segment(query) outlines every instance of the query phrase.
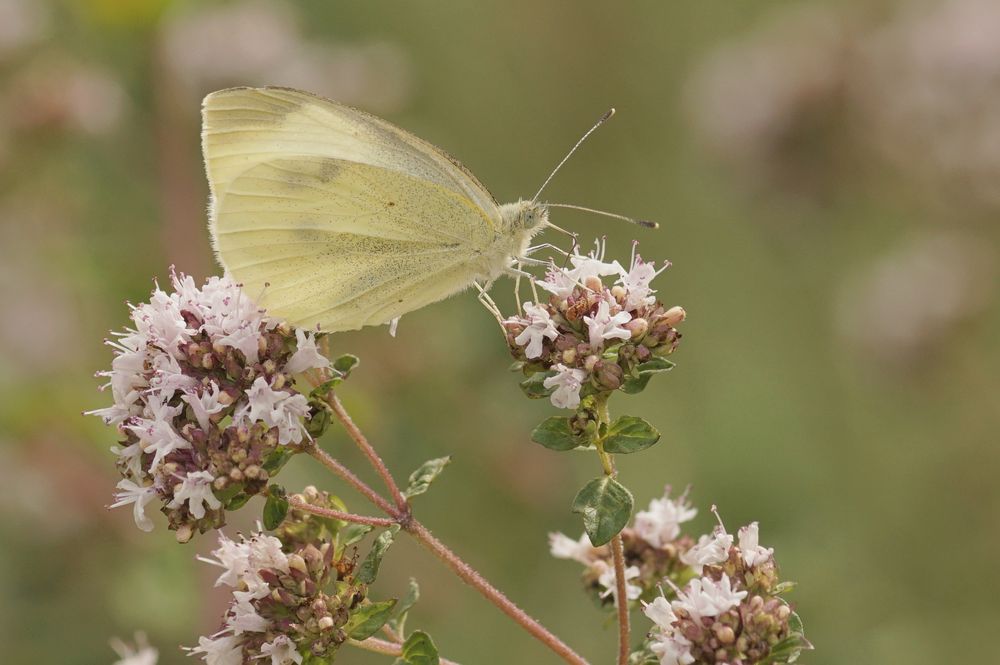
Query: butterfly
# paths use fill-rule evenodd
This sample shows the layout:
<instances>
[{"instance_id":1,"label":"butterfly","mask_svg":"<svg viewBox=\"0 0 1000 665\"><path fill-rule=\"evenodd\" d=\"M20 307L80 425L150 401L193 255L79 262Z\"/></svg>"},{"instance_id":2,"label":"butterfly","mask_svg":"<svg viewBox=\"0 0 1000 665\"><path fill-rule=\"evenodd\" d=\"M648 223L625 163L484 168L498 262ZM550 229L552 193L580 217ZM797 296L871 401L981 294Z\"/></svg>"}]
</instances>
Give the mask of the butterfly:
<instances>
[{"instance_id":1,"label":"butterfly","mask_svg":"<svg viewBox=\"0 0 1000 665\"><path fill-rule=\"evenodd\" d=\"M500 205L472 173L441 149L374 115L301 91L285 88L230 88L209 94L202 104L202 147L211 194L209 227L214 250L221 265L269 314L298 327L334 332L393 322L402 315L476 285L488 300L485 288L501 275L523 274L518 265L544 263L529 257L531 238L552 224L548 220L549 207L573 207L653 226L646 222L576 206L538 202L538 197ZM586 133L555 170L612 112Z\"/></svg>"}]
</instances>

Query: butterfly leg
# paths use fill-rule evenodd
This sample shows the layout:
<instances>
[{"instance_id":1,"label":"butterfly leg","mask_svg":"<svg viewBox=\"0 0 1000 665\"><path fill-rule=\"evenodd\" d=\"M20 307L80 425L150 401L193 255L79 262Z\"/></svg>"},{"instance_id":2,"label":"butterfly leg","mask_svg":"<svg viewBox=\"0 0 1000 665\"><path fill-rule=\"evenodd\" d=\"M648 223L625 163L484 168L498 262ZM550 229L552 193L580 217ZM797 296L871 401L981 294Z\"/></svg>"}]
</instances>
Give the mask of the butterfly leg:
<instances>
[{"instance_id":1,"label":"butterfly leg","mask_svg":"<svg viewBox=\"0 0 1000 665\"><path fill-rule=\"evenodd\" d=\"M477 281L472 283L479 292L477 298L487 311L491 313L496 320L506 339L507 331L503 324L504 319L502 314L495 302L486 290Z\"/></svg>"},{"instance_id":2,"label":"butterfly leg","mask_svg":"<svg viewBox=\"0 0 1000 665\"><path fill-rule=\"evenodd\" d=\"M514 289L514 294L516 307L519 314L523 314L521 297L520 296L520 287L522 274L518 273L515 278ZM520 271L521 265L521 261L516 261L516 266Z\"/></svg>"},{"instance_id":3,"label":"butterfly leg","mask_svg":"<svg viewBox=\"0 0 1000 665\"><path fill-rule=\"evenodd\" d=\"M528 256L537 252L543 249L550 249L566 257L570 256L570 253L563 249L551 243L544 243L534 246L528 247L525 253Z\"/></svg>"}]
</instances>

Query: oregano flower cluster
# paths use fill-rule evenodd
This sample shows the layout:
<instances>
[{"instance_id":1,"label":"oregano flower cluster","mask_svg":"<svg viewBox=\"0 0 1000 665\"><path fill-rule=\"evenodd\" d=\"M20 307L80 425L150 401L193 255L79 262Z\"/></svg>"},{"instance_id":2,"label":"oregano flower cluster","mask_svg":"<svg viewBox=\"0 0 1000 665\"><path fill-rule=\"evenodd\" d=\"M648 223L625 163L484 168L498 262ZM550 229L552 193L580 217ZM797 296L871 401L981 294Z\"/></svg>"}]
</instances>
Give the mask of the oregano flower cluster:
<instances>
[{"instance_id":1,"label":"oregano flower cluster","mask_svg":"<svg viewBox=\"0 0 1000 665\"><path fill-rule=\"evenodd\" d=\"M508 344L519 368L529 377L521 386L530 397L548 397L555 407L585 411L592 401L587 396L605 396L616 391L634 393L642 390L652 375L673 367L665 358L674 351L682 335L674 327L685 319L685 311L679 307L665 307L655 296L650 281L670 265L666 261L658 270L654 263L646 262L634 250L628 270L616 260L605 262L605 244L598 240L596 249L584 256L577 250L567 256L565 267L551 265L544 279L535 282L549 297L535 302L525 302L521 313L504 321ZM615 278L613 283L605 283L607 277Z\"/></svg>"},{"instance_id":2,"label":"oregano flower cluster","mask_svg":"<svg viewBox=\"0 0 1000 665\"><path fill-rule=\"evenodd\" d=\"M232 588L232 597L219 630L211 635L200 638L198 646L187 649L191 655L199 655L210 665L236 665L263 661L274 665L330 663L338 648L349 639L367 639L387 620L395 604L394 600L373 602L367 598L367 585L373 581L383 550L375 550L361 563L354 545L370 529L342 529L338 521L298 511L291 511L274 536L259 531L233 541L219 532L219 547L204 561L223 569L215 584ZM336 498L310 487L294 498L312 505L327 508L343 506Z\"/></svg>"},{"instance_id":3,"label":"oregano flower cluster","mask_svg":"<svg viewBox=\"0 0 1000 665\"><path fill-rule=\"evenodd\" d=\"M653 626L641 648L631 655L633 665L746 665L793 662L801 651L812 647L804 637L801 621L781 595L794 585L780 582L772 548L759 545L759 528L756 521L738 530L736 539L720 523L712 532L695 539L682 532L681 525L694 518L698 512L688 504L686 494L671 500L669 487L662 498L652 500L647 510L638 512L632 526L623 530L627 599L631 605L640 605ZM584 565L582 580L585 590L606 606L613 606L615 594L610 547L593 547L585 534L577 541L561 533L552 533L549 541L552 556L576 561Z\"/></svg>"},{"instance_id":4,"label":"oregano flower cluster","mask_svg":"<svg viewBox=\"0 0 1000 665\"><path fill-rule=\"evenodd\" d=\"M229 277L211 277L199 288L191 277L171 272L172 293L155 288L148 303L130 306L133 325L107 342L116 350L111 370L99 374L108 378L114 404L91 412L117 428L122 440L114 449L121 478L113 507L131 505L138 528L148 531L154 527L146 512L149 503L157 501L180 542L188 541L193 534L224 525L226 509L234 509L265 489L269 480L287 458L290 448L308 438L308 421L317 410L294 386L294 376L307 370L327 370L331 362L317 350L316 336L265 316Z\"/></svg>"}]
</instances>

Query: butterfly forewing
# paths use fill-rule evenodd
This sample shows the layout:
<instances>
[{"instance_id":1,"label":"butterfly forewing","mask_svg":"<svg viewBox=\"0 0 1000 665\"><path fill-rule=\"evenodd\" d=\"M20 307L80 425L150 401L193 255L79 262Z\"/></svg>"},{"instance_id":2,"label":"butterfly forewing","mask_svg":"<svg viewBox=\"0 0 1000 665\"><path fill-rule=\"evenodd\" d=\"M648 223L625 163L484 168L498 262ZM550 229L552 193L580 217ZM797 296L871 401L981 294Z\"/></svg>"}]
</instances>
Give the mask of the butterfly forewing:
<instances>
[{"instance_id":1,"label":"butterfly forewing","mask_svg":"<svg viewBox=\"0 0 1000 665\"><path fill-rule=\"evenodd\" d=\"M379 324L464 289L476 275L475 262L502 230L497 202L471 174L438 149L391 124L357 110L290 89L243 89L222 90L206 97L203 112L203 147L213 199L210 228L220 262L262 307L296 325L334 331Z\"/></svg>"}]
</instances>

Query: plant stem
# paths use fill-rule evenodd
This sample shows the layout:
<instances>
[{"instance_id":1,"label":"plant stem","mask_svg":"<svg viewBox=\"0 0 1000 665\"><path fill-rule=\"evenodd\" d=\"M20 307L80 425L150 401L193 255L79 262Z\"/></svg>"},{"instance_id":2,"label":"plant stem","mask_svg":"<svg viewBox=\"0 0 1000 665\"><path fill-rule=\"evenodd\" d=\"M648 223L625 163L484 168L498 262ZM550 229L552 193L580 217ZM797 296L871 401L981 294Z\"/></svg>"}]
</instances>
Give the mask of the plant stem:
<instances>
[{"instance_id":1,"label":"plant stem","mask_svg":"<svg viewBox=\"0 0 1000 665\"><path fill-rule=\"evenodd\" d=\"M289 505L294 508L306 512L324 517L350 522L380 527L388 527L397 523L395 519L358 515L313 505L296 499L293 497L288 497Z\"/></svg>"},{"instance_id":2,"label":"plant stem","mask_svg":"<svg viewBox=\"0 0 1000 665\"><path fill-rule=\"evenodd\" d=\"M536 638L569 663L577 665L586 665L586 661L558 638L516 605L434 536L426 527L415 519L403 526L413 537L447 565L464 581L475 588L481 594Z\"/></svg>"},{"instance_id":3,"label":"plant stem","mask_svg":"<svg viewBox=\"0 0 1000 665\"><path fill-rule=\"evenodd\" d=\"M483 596L567 662L573 665L588 665L587 661L521 609L440 541L423 525L412 517L409 506L385 465L336 397L331 392L327 402L350 435L363 451L371 464L379 473L394 496L398 496L397 507L393 506L342 464L315 444L308 446L305 450L335 474L342 478L392 518L389 523L397 523L421 544L441 560L464 581L478 590ZM377 644L392 645L386 641L369 639L357 644Z\"/></svg>"},{"instance_id":4,"label":"plant stem","mask_svg":"<svg viewBox=\"0 0 1000 665\"><path fill-rule=\"evenodd\" d=\"M402 645L371 637L364 640L348 640L348 644L352 646L373 652L397 657L401 655L402 651ZM459 665L455 662L444 658L440 658L441 665Z\"/></svg>"},{"instance_id":5,"label":"plant stem","mask_svg":"<svg viewBox=\"0 0 1000 665\"><path fill-rule=\"evenodd\" d=\"M630 620L626 585L625 574L624 549L620 532L610 542L615 572L616 590L616 602L619 634L618 665L627 665L630 653Z\"/></svg>"},{"instance_id":6,"label":"plant stem","mask_svg":"<svg viewBox=\"0 0 1000 665\"><path fill-rule=\"evenodd\" d=\"M625 574L624 548L621 533L617 533L610 541L610 545L615 573L615 598L617 614L618 632L618 665L627 665L630 652L630 621ZM617 474L613 458L604 450L602 441L598 440L596 446L605 475L614 478ZM610 424L610 417L606 398L599 401L597 405L599 424Z\"/></svg>"},{"instance_id":7,"label":"plant stem","mask_svg":"<svg viewBox=\"0 0 1000 665\"><path fill-rule=\"evenodd\" d=\"M409 512L409 505L382 459L371 445L344 408L338 397L331 391L328 395L326 400L335 415L381 477L400 512L405 514Z\"/></svg>"},{"instance_id":8,"label":"plant stem","mask_svg":"<svg viewBox=\"0 0 1000 665\"><path fill-rule=\"evenodd\" d=\"M375 505L387 514L394 515L395 511L391 504L360 479L344 465L314 443L304 450L319 461L332 472L343 479Z\"/></svg>"}]
</instances>

